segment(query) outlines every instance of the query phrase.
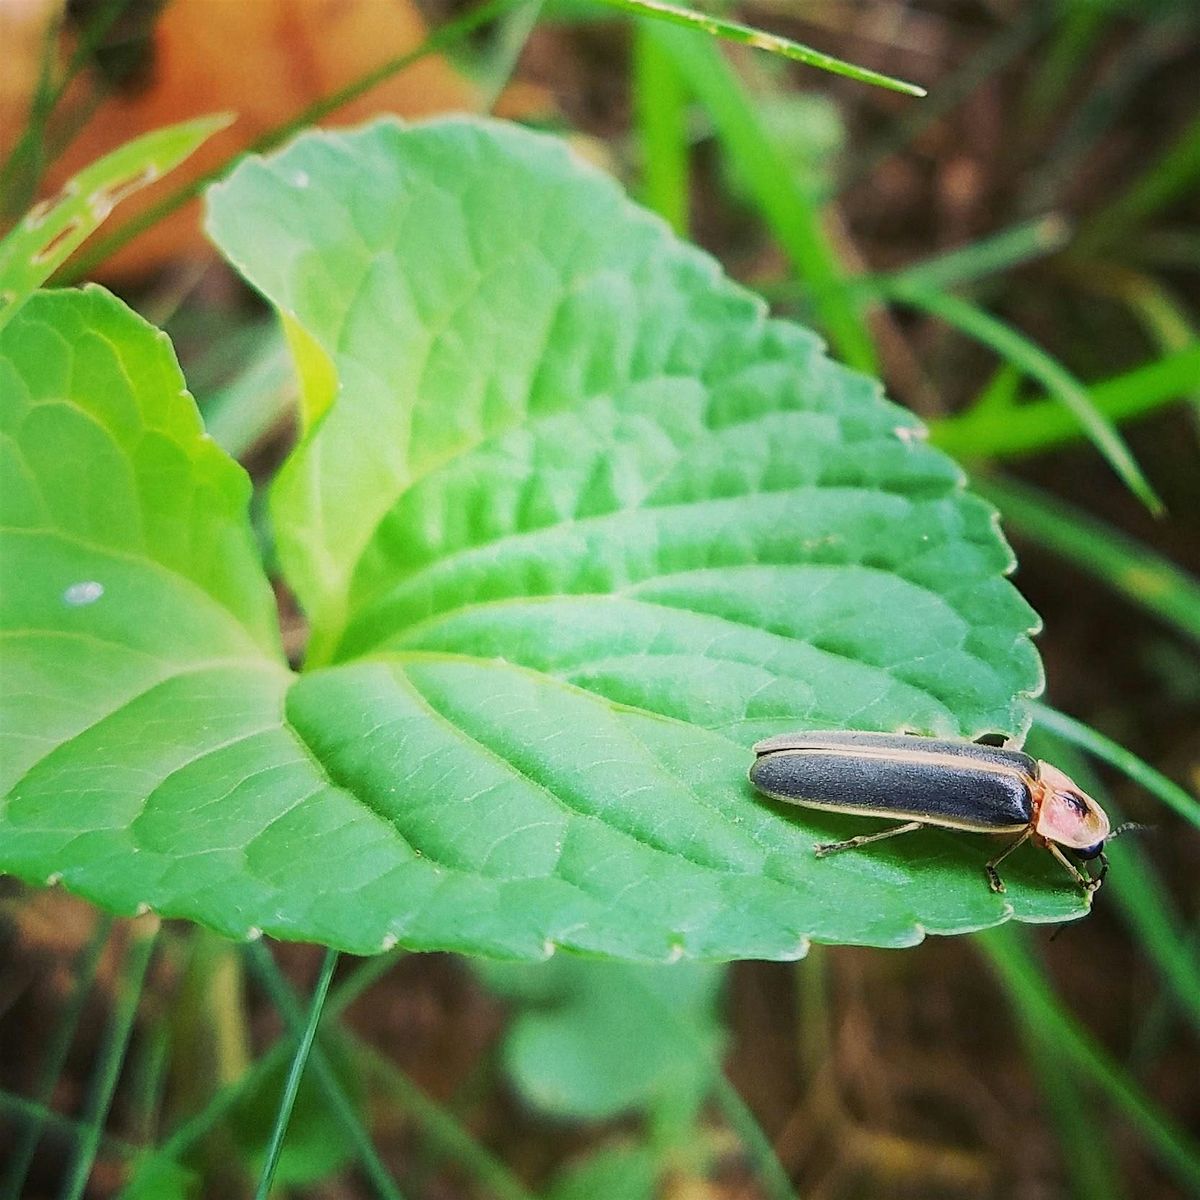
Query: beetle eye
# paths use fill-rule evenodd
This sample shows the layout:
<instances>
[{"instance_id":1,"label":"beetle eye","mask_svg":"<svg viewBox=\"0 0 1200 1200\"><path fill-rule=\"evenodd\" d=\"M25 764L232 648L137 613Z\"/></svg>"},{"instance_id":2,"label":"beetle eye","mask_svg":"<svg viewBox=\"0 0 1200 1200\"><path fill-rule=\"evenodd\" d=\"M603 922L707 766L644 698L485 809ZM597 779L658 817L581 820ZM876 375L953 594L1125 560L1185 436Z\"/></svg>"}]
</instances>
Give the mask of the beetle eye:
<instances>
[{"instance_id":1,"label":"beetle eye","mask_svg":"<svg viewBox=\"0 0 1200 1200\"><path fill-rule=\"evenodd\" d=\"M1084 860L1090 860L1099 856L1104 848L1104 841L1100 841L1089 847L1076 849L1075 852L1077 856Z\"/></svg>"},{"instance_id":2,"label":"beetle eye","mask_svg":"<svg viewBox=\"0 0 1200 1200\"><path fill-rule=\"evenodd\" d=\"M1082 817L1086 817L1089 813L1088 806L1080 796L1073 792L1069 791L1058 791L1057 796L1067 804L1073 812Z\"/></svg>"}]
</instances>

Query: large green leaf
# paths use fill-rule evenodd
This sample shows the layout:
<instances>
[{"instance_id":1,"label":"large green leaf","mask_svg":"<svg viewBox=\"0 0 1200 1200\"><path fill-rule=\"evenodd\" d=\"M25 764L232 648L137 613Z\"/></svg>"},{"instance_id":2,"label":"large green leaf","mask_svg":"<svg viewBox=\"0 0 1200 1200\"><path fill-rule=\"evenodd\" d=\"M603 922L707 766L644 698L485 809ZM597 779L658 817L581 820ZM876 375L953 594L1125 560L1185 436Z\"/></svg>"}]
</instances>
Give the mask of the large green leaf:
<instances>
[{"instance_id":1,"label":"large green leaf","mask_svg":"<svg viewBox=\"0 0 1200 1200\"><path fill-rule=\"evenodd\" d=\"M1046 855L1017 854L1005 898L990 894L981 876L988 840L925 831L863 853L816 861L810 847L865 823L769 803L744 779L754 738L800 725L1020 734L1040 667L1026 635L1035 617L1003 577L1012 563L989 506L963 492L960 473L871 382L828 361L811 333L768 318L757 302L553 140L494 123L455 121L304 138L274 160L249 162L213 195L211 227L225 251L285 314L304 375L309 427L274 488L280 559L313 624L309 671L293 677L281 662L245 515L246 480L202 434L165 342L101 293L36 297L0 337L4 446L6 720L0 866L37 881L53 876L118 911L145 905L241 935L255 928L366 952L394 942L514 957L540 957L556 946L637 959L800 955L810 938L896 946L1017 917L1057 921L1086 907Z\"/></svg>"}]
</instances>

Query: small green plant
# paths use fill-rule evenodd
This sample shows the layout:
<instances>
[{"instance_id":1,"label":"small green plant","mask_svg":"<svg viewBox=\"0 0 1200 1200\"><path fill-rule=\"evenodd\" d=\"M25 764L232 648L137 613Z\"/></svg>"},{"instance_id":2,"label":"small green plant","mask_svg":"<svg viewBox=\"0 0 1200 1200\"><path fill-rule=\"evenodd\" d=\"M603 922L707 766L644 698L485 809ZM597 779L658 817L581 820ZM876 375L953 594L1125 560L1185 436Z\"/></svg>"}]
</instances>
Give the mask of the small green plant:
<instances>
[{"instance_id":1,"label":"small green plant","mask_svg":"<svg viewBox=\"0 0 1200 1200\"><path fill-rule=\"evenodd\" d=\"M864 831L862 821L773 805L744 780L755 739L805 725L1011 736L1076 776L1113 816L1154 796L1163 822L1193 837L1200 804L1113 739L1151 744L1109 663L1063 659L1096 592L1158 621L1098 620L1193 699L1200 590L1184 568L1108 524L1124 497L1088 495L1086 437L1144 505L1185 526L1187 494L1139 420L1195 394L1200 354L1187 284L1200 255L1183 203L1198 177L1198 128L1168 74L1197 18L1187 5L1062 4L954 22L955 63L897 46L875 61L936 85L920 104L811 74L808 65L915 95L920 89L737 22L653 0L488 0L264 134L250 149L267 153L414 61L492 29L492 49L462 50L491 108L532 30L586 44L601 19L606 90L621 72L618 25L631 32L630 127L606 148L670 232L552 139L486 120L305 135L275 158L219 164L77 252L119 197L169 170L221 123L211 118L148 134L95 164L0 243L0 872L62 885L103 905L45 1043L5 1024L0 1102L0 1198L120 1186L126 1200L336 1184L391 1199L446 1191L516 1200L672 1195L712 1181L773 1199L939 1187L982 1193L1003 1173L1012 1138L957 1126L944 1146L912 1140L908 1097L921 1086L920 1123L938 1137L937 1093L1002 1062L1013 1118L1074 1194L1098 1200L1138 1187L1200 1189L1200 1153L1169 1084L1200 1024L1197 946L1155 840L1117 842L1099 917L1050 944L1017 924L1079 917L1086 903L1044 855L1021 852L1004 899L989 894L979 868L992 843L934 832L820 863L812 844ZM214 241L274 310L261 320L193 296L168 320L202 424L165 335L102 289L52 293L216 180L207 220ZM1000 104L1004 134L969 147L983 178L1011 162L1011 179L964 223L916 220L880 164L949 173L955 131ZM451 974L489 1018L495 1053L409 1073L414 988ZM61 139L51 118L85 52L58 71L50 54L26 128L0 175L0 209L21 212ZM1056 697L1112 736L1029 699L1041 684L1032 613L1005 578L1013 564L989 504L1037 548L1021 582L1047 611ZM714 960L797 957L817 941L897 946L980 928L980 936L893 957L818 946L794 969ZM874 1128L847 1045L874 1045L896 1120ZM300 438L273 481L252 445L274 447L298 380ZM64 900L6 884L2 937ZM781 321L686 241L697 233L799 323ZM1065 447L1066 474L1037 467L1037 489L993 468ZM258 931L370 954L358 964L253 938ZM963 998L997 1036L986 1061L954 1015ZM124 1L88 16L80 49L100 44ZM1136 1001L1136 1038L1090 1016ZM395 966L407 947L472 954L470 972L430 955ZM1113 797L1081 751L1137 783ZM926 1095L914 1062L953 1070ZM113 921L143 908L200 922ZM882 398L880 373L930 428ZM1190 766L1178 753L1152 760L1183 781ZM926 1034L893 1038L906 1007ZM1153 121L1135 99L1154 80ZM1056 613L1046 573L1070 596Z\"/></svg>"},{"instance_id":2,"label":"small green plant","mask_svg":"<svg viewBox=\"0 0 1200 1200\"><path fill-rule=\"evenodd\" d=\"M368 953L394 944L537 959L559 946L631 959L794 957L814 939L893 945L1018 917L1046 922L1080 914L1084 902L1034 859L1023 863L1005 900L980 887L974 848L932 833L897 852L816 864L811 844L840 834L845 820L780 810L752 796L744 777L753 740L798 725L1021 735L1041 670L1027 635L1037 620L1004 577L1013 564L989 506L963 490L963 475L871 381L829 361L812 333L782 321L551 139L489 122L459 120L305 137L274 159L248 162L211 194L209 228L226 255L280 310L297 354L305 433L273 485L271 512L280 564L311 622L305 670L295 675L282 658L272 596L247 521L248 480L204 434L164 338L99 289L34 296L4 332L5 534L7 653L26 685L13 711L0 823L0 866L33 882L57 881L115 911L188 916L236 938L266 932Z\"/></svg>"}]
</instances>

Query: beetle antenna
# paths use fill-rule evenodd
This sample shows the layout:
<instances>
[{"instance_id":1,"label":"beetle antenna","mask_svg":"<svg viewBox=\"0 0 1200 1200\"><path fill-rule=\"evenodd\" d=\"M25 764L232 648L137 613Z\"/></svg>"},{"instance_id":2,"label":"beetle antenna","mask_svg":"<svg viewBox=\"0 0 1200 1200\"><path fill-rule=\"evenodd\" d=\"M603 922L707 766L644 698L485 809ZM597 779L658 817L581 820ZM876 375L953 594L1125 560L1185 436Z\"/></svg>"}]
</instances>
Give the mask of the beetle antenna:
<instances>
[{"instance_id":1,"label":"beetle antenna","mask_svg":"<svg viewBox=\"0 0 1200 1200\"><path fill-rule=\"evenodd\" d=\"M1140 831L1152 831L1156 826L1135 822L1125 822L1109 833L1107 840L1112 840L1131 832Z\"/></svg>"}]
</instances>

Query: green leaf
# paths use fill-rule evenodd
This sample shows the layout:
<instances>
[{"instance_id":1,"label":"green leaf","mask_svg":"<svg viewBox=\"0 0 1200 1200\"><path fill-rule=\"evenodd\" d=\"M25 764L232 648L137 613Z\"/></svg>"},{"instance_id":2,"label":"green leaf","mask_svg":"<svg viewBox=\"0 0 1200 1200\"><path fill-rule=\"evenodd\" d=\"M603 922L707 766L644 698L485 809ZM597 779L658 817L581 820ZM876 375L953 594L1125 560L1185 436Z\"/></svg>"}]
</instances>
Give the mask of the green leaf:
<instances>
[{"instance_id":1,"label":"green leaf","mask_svg":"<svg viewBox=\"0 0 1200 1200\"><path fill-rule=\"evenodd\" d=\"M46 281L105 219L122 199L162 177L194 152L206 139L229 123L229 116L220 115L194 119L148 133L131 141L94 162L69 181L58 195L35 206L0 242L0 329L6 324L37 287Z\"/></svg>"},{"instance_id":2,"label":"green leaf","mask_svg":"<svg viewBox=\"0 0 1200 1200\"><path fill-rule=\"evenodd\" d=\"M526 1002L504 1037L503 1061L519 1093L531 1104L555 1116L592 1120L608 1119L632 1109L648 1108L668 1097L676 1104L699 1106L707 1089L723 1034L716 1013L717 995L725 974L716 964L676 964L670 967L606 963L564 958L545 964L479 964L484 979L494 991Z\"/></svg>"},{"instance_id":3,"label":"green leaf","mask_svg":"<svg viewBox=\"0 0 1200 1200\"><path fill-rule=\"evenodd\" d=\"M225 248L327 362L337 389L280 474L273 504L282 564L312 621L310 668L297 678L282 663L271 604L246 517L247 479L203 433L166 341L99 290L36 296L0 336L4 553L0 867L37 882L52 877L119 913L144 905L243 937L258 930L368 953L392 944L533 959L558 947L626 959L794 957L818 940L899 946L1008 919L1056 921L1087 910L1049 856L1019 851L1000 898L982 880L989 840L926 830L868 852L816 861L812 845L863 828L864 821L773 804L752 793L745 776L755 738L797 727L903 728L946 735L1021 734L1041 669L1026 635L1037 619L1003 576L1013 563L989 505L963 492L961 474L870 381L829 361L808 331L769 319L760 303L553 140L496 123L451 121L306 137L272 161L250 161L213 195L212 224Z\"/></svg>"}]
</instances>

